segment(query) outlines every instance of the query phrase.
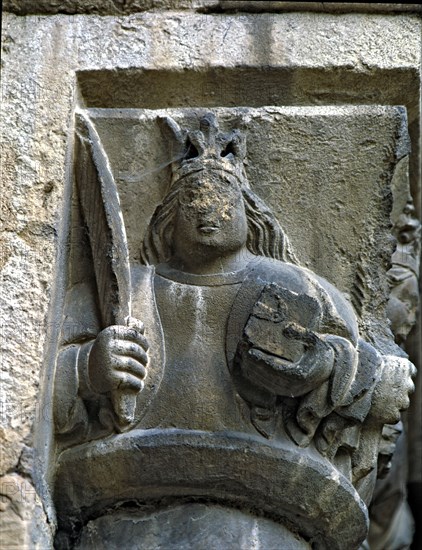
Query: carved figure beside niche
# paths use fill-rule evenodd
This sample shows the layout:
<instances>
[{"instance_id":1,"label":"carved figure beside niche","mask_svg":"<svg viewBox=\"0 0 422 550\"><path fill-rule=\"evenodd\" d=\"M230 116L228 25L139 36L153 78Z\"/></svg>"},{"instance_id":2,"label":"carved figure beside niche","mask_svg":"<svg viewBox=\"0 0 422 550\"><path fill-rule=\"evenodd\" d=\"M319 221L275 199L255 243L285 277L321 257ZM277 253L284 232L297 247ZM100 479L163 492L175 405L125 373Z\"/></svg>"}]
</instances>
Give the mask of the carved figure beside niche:
<instances>
[{"instance_id":1,"label":"carved figure beside niche","mask_svg":"<svg viewBox=\"0 0 422 550\"><path fill-rule=\"evenodd\" d=\"M399 422L396 426L385 425L383 432L378 463L378 481L374 491L370 509L370 527L368 540L371 550L380 550L384 548L407 548L411 546L414 535L414 524L412 515L407 502L406 482L407 476L407 453L408 435L404 429L403 423ZM418 278L420 261L421 225L417 218L411 196L404 185L406 192L396 200L397 205L392 214L393 234L397 241L396 248L392 256L392 266L388 272L391 291L387 306L387 312L396 342L404 349L408 335L415 325L419 304Z\"/></svg>"},{"instance_id":2,"label":"carved figure beside niche","mask_svg":"<svg viewBox=\"0 0 422 550\"><path fill-rule=\"evenodd\" d=\"M197 129L183 130L170 118L158 120L172 150L172 177L167 194L152 216L143 242L140 264L129 265L116 188L94 127L87 117L79 116L76 177L83 217L87 227L95 271L95 285L81 283L68 291L66 318L77 318L83 309L86 328L65 343L57 360L55 423L62 447L58 463L56 499L61 527L57 547L94 548L103 541L128 548L251 548L258 543L264 548L357 548L365 537L367 525L366 509L374 487L379 444L383 425L397 422L412 390L413 365L405 358L383 355L360 337L356 314L341 292L313 272L299 265L288 239L272 212L249 186L244 167L246 140L241 131L220 132L214 114L203 115Z\"/></svg>"}]
</instances>

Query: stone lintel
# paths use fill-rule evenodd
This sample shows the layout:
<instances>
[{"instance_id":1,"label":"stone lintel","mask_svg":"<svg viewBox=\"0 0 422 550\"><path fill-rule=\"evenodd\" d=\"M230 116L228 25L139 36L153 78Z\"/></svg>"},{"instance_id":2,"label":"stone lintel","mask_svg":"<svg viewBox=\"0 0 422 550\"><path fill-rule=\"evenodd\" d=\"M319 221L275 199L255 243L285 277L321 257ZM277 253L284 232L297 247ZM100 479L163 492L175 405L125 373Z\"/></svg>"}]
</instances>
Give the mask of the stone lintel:
<instances>
[{"instance_id":1,"label":"stone lintel","mask_svg":"<svg viewBox=\"0 0 422 550\"><path fill-rule=\"evenodd\" d=\"M152 10L194 10L205 13L237 12L256 13L274 13L302 11L324 13L350 13L354 12L387 14L392 13L416 13L421 11L421 6L417 4L383 3L342 3L264 1L226 0L132 0L128 2L121 0L95 0L88 3L83 0L65 0L60 2L53 0L5 0L3 4L3 10L19 15L40 14L84 14L117 15L134 13Z\"/></svg>"}]
</instances>

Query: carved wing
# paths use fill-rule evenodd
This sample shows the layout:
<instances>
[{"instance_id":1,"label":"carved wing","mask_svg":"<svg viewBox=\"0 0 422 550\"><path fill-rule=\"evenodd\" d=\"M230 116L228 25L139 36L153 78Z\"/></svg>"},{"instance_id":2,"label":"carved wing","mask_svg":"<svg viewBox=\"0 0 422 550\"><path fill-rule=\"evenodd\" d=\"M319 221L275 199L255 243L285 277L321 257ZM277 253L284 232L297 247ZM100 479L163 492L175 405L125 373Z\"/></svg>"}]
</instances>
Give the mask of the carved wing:
<instances>
[{"instance_id":1,"label":"carved wing","mask_svg":"<svg viewBox=\"0 0 422 550\"><path fill-rule=\"evenodd\" d=\"M131 283L128 246L117 187L112 174L107 157L93 123L85 113L79 112L76 119L76 155L75 176L83 217L87 227L91 246L103 328L112 325L126 325L131 314ZM133 420L136 402L136 395L117 390L111 397L121 427L130 424Z\"/></svg>"}]
</instances>

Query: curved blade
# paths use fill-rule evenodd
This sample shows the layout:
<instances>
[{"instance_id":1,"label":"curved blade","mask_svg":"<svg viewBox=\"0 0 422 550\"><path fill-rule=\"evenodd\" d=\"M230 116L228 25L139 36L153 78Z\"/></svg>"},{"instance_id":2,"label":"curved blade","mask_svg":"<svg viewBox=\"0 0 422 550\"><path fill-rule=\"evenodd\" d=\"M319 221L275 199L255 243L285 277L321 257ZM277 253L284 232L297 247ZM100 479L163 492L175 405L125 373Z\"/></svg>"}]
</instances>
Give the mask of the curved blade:
<instances>
[{"instance_id":1,"label":"curved blade","mask_svg":"<svg viewBox=\"0 0 422 550\"><path fill-rule=\"evenodd\" d=\"M102 321L104 327L114 324L123 324L131 311L129 254L126 235L117 187L110 169L109 162L94 126L86 114L78 112L76 128L77 132L75 177L84 218L88 229L100 302Z\"/></svg>"},{"instance_id":2,"label":"curved blade","mask_svg":"<svg viewBox=\"0 0 422 550\"><path fill-rule=\"evenodd\" d=\"M77 160L75 166L75 177L84 219L88 230L92 253L103 327L117 324L126 325L131 316L131 283L128 246L118 192L106 155L97 132L89 117L84 112L77 113L76 128L77 137L75 156ZM133 422L136 405L136 393L116 389L111 396L113 406L119 422L118 429L129 426Z\"/></svg>"}]
</instances>

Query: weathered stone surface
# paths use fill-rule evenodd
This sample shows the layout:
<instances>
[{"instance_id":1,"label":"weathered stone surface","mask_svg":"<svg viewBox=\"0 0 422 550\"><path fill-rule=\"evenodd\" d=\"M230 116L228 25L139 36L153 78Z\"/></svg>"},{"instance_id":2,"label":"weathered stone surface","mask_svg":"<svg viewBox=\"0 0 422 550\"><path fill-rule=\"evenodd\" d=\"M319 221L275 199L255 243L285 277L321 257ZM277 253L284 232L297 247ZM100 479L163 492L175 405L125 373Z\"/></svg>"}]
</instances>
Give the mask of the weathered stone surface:
<instances>
[{"instance_id":1,"label":"weathered stone surface","mask_svg":"<svg viewBox=\"0 0 422 550\"><path fill-rule=\"evenodd\" d=\"M219 106L213 95L218 89L217 98L227 97L228 104L254 106L291 104L374 103L407 105L412 128L414 159L412 182L417 181L419 121L418 105L420 50L420 20L412 16L402 16L289 14L268 16L179 14L174 12L113 17L79 16L21 17L5 14L3 24L2 88L3 204L2 220L4 224L1 249L3 314L2 323L2 417L6 431L6 467L9 472L17 471L20 451L24 444L33 445L32 428L36 424L38 440L37 447L44 465L50 454L52 368L59 330L57 317L47 312L61 309L63 289L52 291L55 271L63 268L67 249L66 238L58 242L57 233L66 234L67 210L62 210L62 200L68 200L70 189L65 190L67 149L74 97L81 91L82 103L92 107L157 107L160 97L165 99L161 107L189 105L201 94L206 107ZM36 489L43 492L39 463L35 462ZM166 92L165 85L181 86L184 81L185 87L180 94ZM22 538L15 539L34 548L37 538ZM42 405L37 405L41 379L44 387ZM24 4L8 3L9 10L20 10ZM44 518L34 515L40 534ZM263 98L254 102L250 89ZM156 76L160 84L149 94ZM116 79L108 72L117 68L128 72L116 71ZM135 86L125 95L125 87L132 82ZM43 540L39 547L45 548L49 545ZM238 66L246 67L236 76ZM132 92L137 86L141 92L137 95ZM48 9L59 9L50 2ZM74 9L68 2L65 9Z\"/></svg>"},{"instance_id":2,"label":"weathered stone surface","mask_svg":"<svg viewBox=\"0 0 422 550\"><path fill-rule=\"evenodd\" d=\"M12 429L8 429L0 428L0 475L2 476L17 465L22 451L23 444L18 434Z\"/></svg>"},{"instance_id":3,"label":"weathered stone surface","mask_svg":"<svg viewBox=\"0 0 422 550\"><path fill-rule=\"evenodd\" d=\"M222 132L215 113L177 110L173 118L157 118L156 113L91 110L78 112L74 175L82 212L72 219L72 228L86 220L98 298L100 334L88 325L92 316L82 287L91 285L93 274L72 268L79 250L87 249L87 240L72 243L69 285L63 317L87 326L70 341L65 334L58 356L55 388L57 433L59 449L55 494L61 538L79 539L80 523L135 500L147 504L198 497L248 509L255 507L318 546L357 548L365 536L365 502L369 504L375 480L378 446L383 424L399 421L400 411L408 406L414 367L402 356L385 330L385 306L389 293L380 291L388 268L379 261L382 232L388 240L394 167L408 150L401 108L368 109L387 123L378 141L391 152L386 163L384 149L371 149L371 158L378 158L376 181L384 188L381 202L368 200L379 240L368 238L371 215L359 215L366 227L366 240L358 236L360 259L364 250L369 283L362 278L356 310L363 328L359 333L357 315L335 287L301 266L286 235L269 207L252 191L250 166L256 167L262 184L267 174L277 178L277 168L271 165L272 143L282 143L291 151L297 151L303 139L289 144L289 135L274 138L282 111L274 108L216 111L225 127ZM127 140L120 138L112 115L116 114L122 129L130 132L130 120L146 120L143 140L144 173L155 176L150 187L137 185L122 211L112 173ZM135 230L127 223L128 235L142 235L141 266L135 255L130 266L124 219L131 204L154 208L143 218L144 226ZM246 135L229 125L224 115L247 127L256 150L248 155L249 182L246 171ZM164 171L165 193L156 204L150 200L161 168L171 164L171 173ZM285 181L279 198L268 200L278 214L284 194L294 195L293 178L282 172ZM168 129L167 159L156 152L157 128ZM296 491L303 493L305 505L296 506ZM332 506L337 510L339 526L332 523ZM335 189L335 180L325 178L326 189ZM303 208L292 203L290 210L301 216ZM370 296L369 280L379 293ZM311 224L322 237L317 218ZM333 139L330 148L342 159ZM309 189L308 176L301 187ZM296 242L307 243L306 234ZM344 248L335 255L345 258ZM341 286L341 277L331 282ZM136 149L127 159L136 158ZM355 120L360 110L354 106Z\"/></svg>"},{"instance_id":4,"label":"weathered stone surface","mask_svg":"<svg viewBox=\"0 0 422 550\"><path fill-rule=\"evenodd\" d=\"M374 4L368 3L361 4L353 3L327 3L322 6L316 2L295 2L236 0L232 1L226 0L109 0L105 2L100 0L92 0L88 3L83 0L67 0L60 2L53 0L4 0L4 10L22 15L36 13L56 14L61 13L74 14L78 13L114 15L118 15L155 9L163 10L168 9L196 9L200 11L218 13L222 11L258 12L307 11L345 13L352 11L356 11L368 13L375 12L387 13L392 12L417 12L421 8L416 4L394 4L378 3Z\"/></svg>"},{"instance_id":5,"label":"weathered stone surface","mask_svg":"<svg viewBox=\"0 0 422 550\"><path fill-rule=\"evenodd\" d=\"M248 164L246 168L252 188L269 204L288 235L299 261L330 281L348 295L364 320L366 313L372 317L372 323L361 322L363 330L383 332L385 302L390 291L385 274L389 264L393 245L390 233L390 214L392 195L387 180L393 176L396 159L406 153L406 134L399 137L405 120L403 111L397 108L348 106L344 107L293 107L287 108L267 107L259 109L216 109L223 124L229 125L233 117L248 129ZM90 111L108 156L118 186L124 213L131 260L137 261L146 225L156 204L160 201L168 183L168 153L163 147L159 128L154 122L155 110L112 111L99 109ZM167 110L177 121L194 120L196 111L188 110ZM380 319L380 325L375 329L374 318Z\"/></svg>"},{"instance_id":6,"label":"weathered stone surface","mask_svg":"<svg viewBox=\"0 0 422 550\"><path fill-rule=\"evenodd\" d=\"M117 491L122 502L136 499L140 502L154 502L154 495L159 502L171 497L192 499L196 496L228 503L238 502L242 494L246 508L258 509L272 517L281 517L291 525L297 525L297 518L302 518L306 536L323 547L328 540L331 548L356 547L366 530L366 511L350 483L344 477L338 484L338 472L327 464L323 465L314 450L293 449L283 444L264 443L261 437L245 437L238 434L220 434L170 429L166 430L134 430L110 439L67 450L61 455L56 497L59 515L63 514L61 523L68 529L79 515L80 520L115 503ZM91 471L86 466L88 458L95 461L96 467ZM297 486L301 486L302 498L297 500Z\"/></svg>"},{"instance_id":7,"label":"weathered stone surface","mask_svg":"<svg viewBox=\"0 0 422 550\"><path fill-rule=\"evenodd\" d=\"M33 548L43 550L50 547L52 536L51 526L47 522L42 502L29 478L13 473L0 477L0 516L1 546L6 549L16 550Z\"/></svg>"},{"instance_id":8,"label":"weathered stone surface","mask_svg":"<svg viewBox=\"0 0 422 550\"><path fill-rule=\"evenodd\" d=\"M407 459L406 447L407 445L405 433L400 433L400 425L395 428L389 427L388 434L383 434L382 457L380 462L386 470L377 482L370 508L370 528L368 538L371 549L378 550L388 547L398 548L411 545L414 533L414 522L406 500L406 479L407 469L406 465Z\"/></svg>"},{"instance_id":9,"label":"weathered stone surface","mask_svg":"<svg viewBox=\"0 0 422 550\"><path fill-rule=\"evenodd\" d=\"M370 509L371 522L368 538L371 548L410 546L414 533L414 522L407 501L408 460L407 447L413 452L418 449L418 436L414 436L420 429L420 414L409 415L410 421L400 422L393 426L384 426L379 461L379 476ZM392 258L392 266L388 273L391 285L391 290L387 308L387 314L391 322L391 329L397 343L411 355L416 364L420 364L418 358L413 356L411 347L407 348L407 337L415 326L419 309L419 297L418 280L420 261L421 229L420 223L416 216L412 198L407 185L408 175L408 157L404 157L397 166L392 184L393 194L393 205L391 216L396 245ZM411 456L412 470L417 470L421 460ZM413 506L413 512L418 511L418 506ZM417 404L418 394L413 399ZM384 404L385 410L389 404ZM397 452L395 449L397 439Z\"/></svg>"},{"instance_id":10,"label":"weathered stone surface","mask_svg":"<svg viewBox=\"0 0 422 550\"><path fill-rule=\"evenodd\" d=\"M417 183L420 174L419 145L419 93L420 19L416 16L382 16L358 14L331 15L306 13L245 15L209 15L144 13L126 17L84 18L82 31L80 17L33 19L38 32L28 32L33 42L50 35L56 60L63 58L62 84L66 90L64 75L70 62L70 70L99 70L109 67L134 69L126 77L117 71L114 78L97 73L91 86L90 73L80 74L80 87L88 93L86 101L93 106L107 106L107 98L114 97L119 106L132 106L135 95L145 108L157 99L167 97L170 106L193 105L202 96L207 106L220 105L212 98L217 90L221 90L220 96L226 98L224 104L256 106L257 96L261 105L358 103L407 105L413 148L411 170L412 192L418 206ZM6 26L3 41L7 49L14 41L12 24ZM135 71L137 67L146 70L168 69L170 73L149 76L148 72ZM36 81L29 84L28 90L46 88L38 73ZM172 92L175 85L183 92L182 99ZM230 55L226 60L225 45L230 43ZM60 33L60 45L54 45L55 37ZM44 51L42 45L30 55ZM244 68L233 73L234 66ZM214 68L204 73L203 67ZM85 39L77 40L80 32ZM17 30L21 37L26 31ZM120 81L121 90L116 89Z\"/></svg>"},{"instance_id":11,"label":"weathered stone surface","mask_svg":"<svg viewBox=\"0 0 422 550\"><path fill-rule=\"evenodd\" d=\"M59 2L55 0L6 0L3 7L7 11L21 15L34 14L79 14L121 15L152 10L175 10L206 8L218 8L219 4L218 0L131 0L127 1L123 0L92 0L89 2L82 0L65 0Z\"/></svg>"},{"instance_id":12,"label":"weathered stone surface","mask_svg":"<svg viewBox=\"0 0 422 550\"><path fill-rule=\"evenodd\" d=\"M310 544L297 538L281 525L268 520L261 520L258 525L255 517L234 509L228 510L221 507L198 504L190 504L154 513L147 513L140 515L135 510L111 515L89 522L83 533L77 548L88 550L98 548L106 540L109 549L120 548L120 540L126 540L125 547L129 550L149 550L162 547L171 550L177 550L181 548L194 548L198 550L215 549L221 547L221 541L226 540L225 549L249 550L251 548L278 548L281 544L290 550L302 550L310 549Z\"/></svg>"}]
</instances>

